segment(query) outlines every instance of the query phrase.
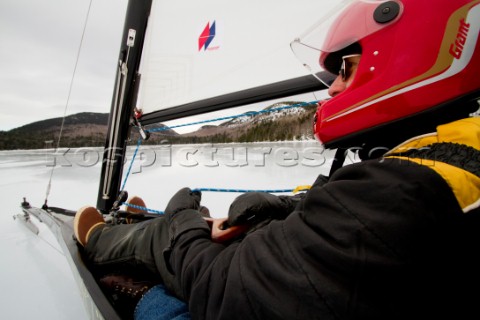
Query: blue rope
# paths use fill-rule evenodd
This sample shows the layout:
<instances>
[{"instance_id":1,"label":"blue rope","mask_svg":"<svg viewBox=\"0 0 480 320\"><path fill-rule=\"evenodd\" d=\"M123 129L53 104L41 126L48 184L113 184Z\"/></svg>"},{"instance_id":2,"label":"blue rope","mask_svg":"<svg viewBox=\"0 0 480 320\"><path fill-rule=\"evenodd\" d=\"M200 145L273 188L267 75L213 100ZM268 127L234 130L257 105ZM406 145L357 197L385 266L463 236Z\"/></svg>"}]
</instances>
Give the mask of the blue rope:
<instances>
[{"instance_id":1,"label":"blue rope","mask_svg":"<svg viewBox=\"0 0 480 320\"><path fill-rule=\"evenodd\" d=\"M263 190L241 189L232 189L212 188L196 188L191 190L193 191L208 192L222 192L243 193L254 192L277 193L289 193L294 191L294 189L289 189L271 190L267 189ZM122 205L123 205L144 211L160 214L165 214L163 213L165 212L152 209L145 207L123 202Z\"/></svg>"},{"instance_id":2,"label":"blue rope","mask_svg":"<svg viewBox=\"0 0 480 320\"><path fill-rule=\"evenodd\" d=\"M136 205L124 202L124 203L121 204L124 205L128 207L131 207L137 209L154 213L160 214L164 214L164 212L148 208L141 206Z\"/></svg>"},{"instance_id":3,"label":"blue rope","mask_svg":"<svg viewBox=\"0 0 480 320\"><path fill-rule=\"evenodd\" d=\"M137 146L135 150L131 161L126 175L123 182L122 187L120 190L123 191L129 176L131 171L132 165L133 167L134 160L137 154L139 149L142 142L142 139L139 138L137 142Z\"/></svg>"},{"instance_id":4,"label":"blue rope","mask_svg":"<svg viewBox=\"0 0 480 320\"><path fill-rule=\"evenodd\" d=\"M317 104L318 100L313 101L301 103L276 108L266 109L258 111L253 111L237 115L222 117L213 119L194 122L172 126L164 126L164 127L147 130L145 131L151 133L188 126L203 124L213 122L226 120L239 118L247 116L251 116L268 113L290 109L295 108L304 107ZM231 189L200 188L196 190L204 191L221 192L263 192L276 193L293 192L294 189L272 190L253 190ZM138 139L137 145L122 186L121 190L125 190L124 189L136 156L142 142L142 140Z\"/></svg>"},{"instance_id":5,"label":"blue rope","mask_svg":"<svg viewBox=\"0 0 480 320\"><path fill-rule=\"evenodd\" d=\"M171 126L164 126L164 127L147 130L147 132L151 133L155 132L164 131L177 128L195 125L205 124L207 123L220 121L234 119L243 117L248 116L252 116L279 111L295 108L304 107L317 104L319 102L317 101L308 102L302 103L286 106L275 108L268 109L257 111L253 111L237 115L222 117L213 119L194 122L183 124Z\"/></svg>"},{"instance_id":6,"label":"blue rope","mask_svg":"<svg viewBox=\"0 0 480 320\"><path fill-rule=\"evenodd\" d=\"M229 193L227 192L236 193L242 193L255 192L276 193L289 193L294 191L294 189L276 189L278 190L270 189L261 190L243 189L233 189L213 188L197 188L191 190L193 191L208 192L224 192Z\"/></svg>"}]
</instances>

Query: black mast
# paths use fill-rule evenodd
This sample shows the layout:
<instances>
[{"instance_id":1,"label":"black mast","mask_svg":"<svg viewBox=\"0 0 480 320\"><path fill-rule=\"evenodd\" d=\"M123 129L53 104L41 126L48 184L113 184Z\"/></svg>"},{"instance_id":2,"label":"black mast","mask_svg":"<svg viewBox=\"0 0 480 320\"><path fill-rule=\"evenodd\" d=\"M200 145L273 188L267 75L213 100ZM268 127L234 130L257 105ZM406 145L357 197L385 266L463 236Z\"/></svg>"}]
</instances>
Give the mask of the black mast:
<instances>
[{"instance_id":1,"label":"black mast","mask_svg":"<svg viewBox=\"0 0 480 320\"><path fill-rule=\"evenodd\" d=\"M144 39L148 18L153 0L129 0L121 47L115 87L110 114L109 125L103 160L100 184L97 203L97 208L106 214L112 207L120 191L123 167L126 150L126 143L129 133L131 119L135 105L137 91L140 79L138 72ZM327 87L311 75L279 82L259 87L231 93L170 108L143 115L141 119L142 124L146 125L203 113L220 110L281 97L286 97L297 94L325 89Z\"/></svg>"},{"instance_id":2,"label":"black mast","mask_svg":"<svg viewBox=\"0 0 480 320\"><path fill-rule=\"evenodd\" d=\"M129 134L130 124L130 120L132 116L136 95L135 89L137 80L137 76L147 23L151 8L152 0L130 0L128 4L117 69L117 74L111 106L107 135L104 152L97 204L97 208L101 211L105 213L109 211L117 197L121 186L122 173L126 150L126 144Z\"/></svg>"}]
</instances>

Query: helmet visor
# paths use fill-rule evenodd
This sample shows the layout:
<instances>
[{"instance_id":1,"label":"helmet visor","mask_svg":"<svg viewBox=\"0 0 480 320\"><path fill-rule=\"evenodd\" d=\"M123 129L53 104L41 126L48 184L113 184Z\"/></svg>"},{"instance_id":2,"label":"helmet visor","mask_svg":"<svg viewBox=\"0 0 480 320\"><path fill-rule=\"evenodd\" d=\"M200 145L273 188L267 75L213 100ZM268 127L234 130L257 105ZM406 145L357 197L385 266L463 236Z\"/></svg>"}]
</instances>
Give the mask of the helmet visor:
<instances>
[{"instance_id":1,"label":"helmet visor","mask_svg":"<svg viewBox=\"0 0 480 320\"><path fill-rule=\"evenodd\" d=\"M316 77L326 85L330 85L324 76L328 76L331 80L332 72L335 76L338 74L341 60L331 65L325 65L324 62L329 53L338 52L358 42L365 37L386 27L399 18L402 10L401 3L397 1L377 0L345 0L328 12L313 26L302 35L291 42L291 49L304 66Z\"/></svg>"}]
</instances>

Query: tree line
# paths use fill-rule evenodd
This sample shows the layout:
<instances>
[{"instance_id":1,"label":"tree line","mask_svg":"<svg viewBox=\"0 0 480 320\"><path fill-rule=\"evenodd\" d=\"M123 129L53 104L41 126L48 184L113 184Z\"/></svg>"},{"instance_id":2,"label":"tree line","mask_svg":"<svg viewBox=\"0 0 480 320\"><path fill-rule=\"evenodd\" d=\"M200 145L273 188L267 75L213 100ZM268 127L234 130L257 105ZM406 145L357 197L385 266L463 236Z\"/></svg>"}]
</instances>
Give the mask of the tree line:
<instances>
[{"instance_id":1,"label":"tree line","mask_svg":"<svg viewBox=\"0 0 480 320\"><path fill-rule=\"evenodd\" d=\"M161 144L167 142L171 144L223 143L269 141L282 141L308 139L313 138L312 129L312 120L316 109L314 106L304 107L306 112L293 114L287 114L274 120L267 118L253 123L253 117L250 122L227 129L223 126L210 126L214 132L206 136L180 135L168 130L157 133L152 133L151 138L143 143L150 145ZM0 131L0 150L27 149L37 149L57 147L59 133L57 120L55 121L43 121L9 131ZM68 124L61 137L59 147L63 148L96 147L103 147L105 143L107 124L103 125L102 130L97 129L81 129L89 121L87 115L83 114L81 124ZM135 145L139 137L137 130L131 130L129 145ZM92 115L94 124L105 121L104 116L99 120L97 115Z\"/></svg>"}]
</instances>

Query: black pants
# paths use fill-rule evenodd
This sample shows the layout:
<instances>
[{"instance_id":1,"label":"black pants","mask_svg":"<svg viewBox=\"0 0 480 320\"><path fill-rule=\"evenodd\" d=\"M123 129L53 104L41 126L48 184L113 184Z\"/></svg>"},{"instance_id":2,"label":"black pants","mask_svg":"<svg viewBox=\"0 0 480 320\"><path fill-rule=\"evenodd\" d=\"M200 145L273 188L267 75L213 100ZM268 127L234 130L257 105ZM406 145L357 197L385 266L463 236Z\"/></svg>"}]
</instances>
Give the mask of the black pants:
<instances>
[{"instance_id":1,"label":"black pants","mask_svg":"<svg viewBox=\"0 0 480 320\"><path fill-rule=\"evenodd\" d=\"M163 255L163 250L169 245L169 239L168 226L163 216L143 222L132 224L124 224L100 227L94 230L88 241L85 251L86 257L96 270L100 272L124 272L146 278L150 278L164 284L170 290L172 294L179 298L184 297L178 284L174 281L174 277L168 270Z\"/></svg>"}]
</instances>

